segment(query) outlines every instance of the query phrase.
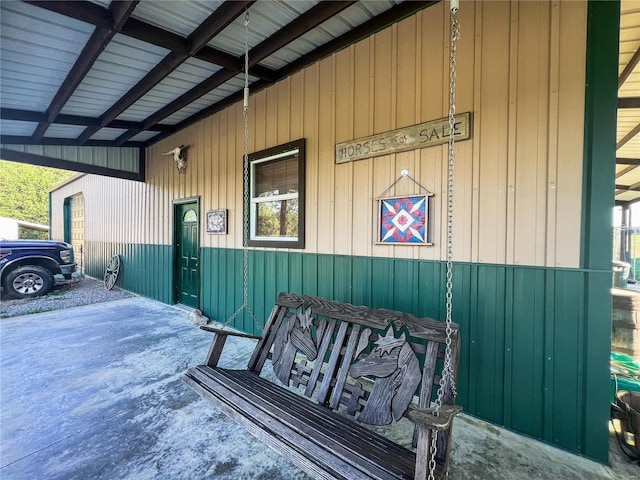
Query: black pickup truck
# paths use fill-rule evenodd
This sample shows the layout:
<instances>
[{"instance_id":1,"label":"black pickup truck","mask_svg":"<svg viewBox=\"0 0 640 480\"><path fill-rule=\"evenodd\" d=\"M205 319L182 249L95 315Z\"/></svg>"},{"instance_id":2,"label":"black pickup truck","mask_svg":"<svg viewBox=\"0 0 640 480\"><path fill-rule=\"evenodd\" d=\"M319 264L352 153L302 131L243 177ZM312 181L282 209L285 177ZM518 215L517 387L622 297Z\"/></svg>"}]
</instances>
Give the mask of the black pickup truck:
<instances>
[{"instance_id":1,"label":"black pickup truck","mask_svg":"<svg viewBox=\"0 0 640 480\"><path fill-rule=\"evenodd\" d=\"M55 275L62 275L66 280L70 280L77 267L74 259L73 246L67 243L45 240L0 240L0 281L5 293L15 298L28 298L46 294L53 288L56 282Z\"/></svg>"}]
</instances>

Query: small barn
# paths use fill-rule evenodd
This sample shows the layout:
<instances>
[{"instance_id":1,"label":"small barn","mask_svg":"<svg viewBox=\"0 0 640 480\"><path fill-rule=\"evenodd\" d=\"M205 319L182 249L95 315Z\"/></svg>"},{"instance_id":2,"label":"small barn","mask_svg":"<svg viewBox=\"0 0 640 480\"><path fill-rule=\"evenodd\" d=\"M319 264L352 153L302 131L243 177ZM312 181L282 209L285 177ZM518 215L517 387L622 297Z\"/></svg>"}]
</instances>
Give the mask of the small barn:
<instances>
[{"instance_id":1,"label":"small barn","mask_svg":"<svg viewBox=\"0 0 640 480\"><path fill-rule=\"evenodd\" d=\"M458 376L458 399L466 413L605 463L608 457L609 359L611 345L612 217L616 171L620 2L463 1L458 16L460 31L455 66L455 121L449 124L451 27L447 2L182 2L170 13L170 2L141 1L126 14L107 2L95 2L83 12L64 8L64 1L3 5L3 16L37 19L45 12L85 42L93 30L115 31L108 44L59 106L46 102L40 118L3 103L3 122L11 120L15 135L2 132L2 159L54 164L86 173L50 192L51 237L82 246L86 274L101 278L112 254L122 257L118 286L160 301L195 308L222 323L243 303L245 253L247 257L247 299L257 317L265 320L279 291L313 295L376 308L390 308L439 319L445 316L445 266L447 258L448 140L451 125L456 138L453 213L453 317L461 326L462 349ZM261 326L244 311L231 325L247 332L258 332ZM219 12L217 34L203 39L201 27L214 12ZM244 115L242 60L249 62L248 116ZM107 10L116 20L109 29L101 23ZM248 11L248 57L245 53L245 7ZM31 121L37 130L17 131ZM244 168L245 141L249 167ZM231 12L234 3L247 4Z\"/></svg>"}]
</instances>

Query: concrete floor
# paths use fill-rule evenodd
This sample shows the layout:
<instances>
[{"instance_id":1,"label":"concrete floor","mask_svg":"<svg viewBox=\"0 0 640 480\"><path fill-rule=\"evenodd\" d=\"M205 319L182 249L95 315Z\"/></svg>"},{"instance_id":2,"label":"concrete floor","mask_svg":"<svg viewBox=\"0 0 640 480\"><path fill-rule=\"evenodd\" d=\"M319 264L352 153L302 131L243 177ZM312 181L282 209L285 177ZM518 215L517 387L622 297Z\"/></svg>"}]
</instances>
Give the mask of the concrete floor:
<instances>
[{"instance_id":1,"label":"concrete floor","mask_svg":"<svg viewBox=\"0 0 640 480\"><path fill-rule=\"evenodd\" d=\"M137 297L128 299L0 320L0 479L71 479L305 479L309 478L196 395L182 383L181 376L188 366L203 362L211 336L191 324L184 311L147 299ZM612 446L613 469L465 416L456 419L451 479L640 479L640 467L626 463ZM231 339L222 362L239 368L246 363L253 346L252 341Z\"/></svg>"}]
</instances>

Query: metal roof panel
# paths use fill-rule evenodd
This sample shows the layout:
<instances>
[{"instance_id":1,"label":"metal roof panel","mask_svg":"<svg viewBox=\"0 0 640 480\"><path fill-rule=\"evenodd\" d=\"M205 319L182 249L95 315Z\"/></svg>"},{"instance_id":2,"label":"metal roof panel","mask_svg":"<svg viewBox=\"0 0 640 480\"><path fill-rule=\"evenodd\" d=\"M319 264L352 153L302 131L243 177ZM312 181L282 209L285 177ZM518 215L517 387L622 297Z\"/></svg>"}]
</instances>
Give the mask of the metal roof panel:
<instances>
[{"instance_id":1,"label":"metal roof panel","mask_svg":"<svg viewBox=\"0 0 640 480\"><path fill-rule=\"evenodd\" d=\"M132 16L124 24L123 32L114 35L95 61L93 54L82 60L92 62L88 73L72 70L96 28L109 28L109 7L115 4L110 0L92 0L84 5L67 2L38 2L38 6L25 3L0 0L2 33L0 80L3 88L0 103L3 107L45 115L56 95L63 101L55 105L55 113L88 117L86 125L95 125L104 120L103 115L137 86L146 93L120 115L118 119L140 122L150 118L168 123L178 123L199 112L241 91L244 77L240 74L186 106L182 100L177 103L181 108L166 120L156 118L155 113L198 85L198 92L205 91L201 83L223 68L192 57L172 72L166 67L145 86L140 84L151 70L163 62L172 47L181 56L188 36L224 4L223 0L139 0L118 12ZM394 5L395 0L362 0L288 45L265 60L264 65L279 69ZM316 0L259 0L250 6L250 49L281 32L320 2ZM231 54L235 59L220 60L222 64L235 73L244 52L245 16L240 15L209 44ZM68 139L74 131L83 133L87 127L54 125L44 135L51 138L56 132ZM84 76L70 97L60 89L66 78L78 79ZM258 68L262 87L280 79L277 72L269 72ZM100 132L91 127L92 138L111 139L122 132L110 130ZM75 143L82 144L88 135L81 135ZM215 51L208 58L215 62ZM251 77L251 84L259 79ZM161 82L156 79L166 75Z\"/></svg>"},{"instance_id":2,"label":"metal roof panel","mask_svg":"<svg viewBox=\"0 0 640 480\"><path fill-rule=\"evenodd\" d=\"M1 107L44 111L50 104L67 74L77 59L84 45L93 31L93 27L82 22L20 2L0 1L0 83L3 89L0 101ZM10 95L13 86L18 87L23 91L20 96Z\"/></svg>"},{"instance_id":3,"label":"metal roof panel","mask_svg":"<svg viewBox=\"0 0 640 480\"><path fill-rule=\"evenodd\" d=\"M76 138L82 133L85 127L73 125L51 124L45 133L44 137L51 138L65 138L69 139Z\"/></svg>"},{"instance_id":4,"label":"metal roof panel","mask_svg":"<svg viewBox=\"0 0 640 480\"><path fill-rule=\"evenodd\" d=\"M197 59L191 58L186 61L146 94L132 105L119 116L118 119L136 121L141 122L142 121L166 105L190 90L219 70L221 68Z\"/></svg>"},{"instance_id":5,"label":"metal roof panel","mask_svg":"<svg viewBox=\"0 0 640 480\"><path fill-rule=\"evenodd\" d=\"M359 2L352 5L281 49L260 62L261 65L274 69L282 68L318 47L344 34L353 28L362 24L389 9L400 2L376 0L377 1Z\"/></svg>"},{"instance_id":6,"label":"metal roof panel","mask_svg":"<svg viewBox=\"0 0 640 480\"><path fill-rule=\"evenodd\" d=\"M0 134L4 135L19 136L28 136L32 135L37 125L36 123L32 122L17 121L13 120L0 119Z\"/></svg>"},{"instance_id":7,"label":"metal roof panel","mask_svg":"<svg viewBox=\"0 0 640 480\"><path fill-rule=\"evenodd\" d=\"M259 0L249 8L249 49L254 47L275 33L319 2L307 0L303 0L286 3L280 0ZM244 55L245 29L245 16L241 15L222 32L207 44L211 46L239 57Z\"/></svg>"},{"instance_id":8,"label":"metal roof panel","mask_svg":"<svg viewBox=\"0 0 640 480\"><path fill-rule=\"evenodd\" d=\"M181 0L171 0L155 1L143 0L137 6L132 15L133 17L182 36L187 37L224 2L221 0L203 0L186 2Z\"/></svg>"},{"instance_id":9,"label":"metal roof panel","mask_svg":"<svg viewBox=\"0 0 640 480\"><path fill-rule=\"evenodd\" d=\"M242 90L244 86L244 76L240 73L215 89L204 95L195 101L163 120L162 123L174 125L182 121L215 103L225 99L229 95L236 93Z\"/></svg>"},{"instance_id":10,"label":"metal roof panel","mask_svg":"<svg viewBox=\"0 0 640 480\"><path fill-rule=\"evenodd\" d=\"M83 81L78 87L63 109L61 113L90 116L100 116L133 87L168 54L168 50L122 35L116 35L99 57ZM94 97L93 103L89 104L84 99Z\"/></svg>"},{"instance_id":11,"label":"metal roof panel","mask_svg":"<svg viewBox=\"0 0 640 480\"><path fill-rule=\"evenodd\" d=\"M125 129L107 128L103 128L99 130L89 138L92 140L115 140L124 133L127 131Z\"/></svg>"},{"instance_id":12,"label":"metal roof panel","mask_svg":"<svg viewBox=\"0 0 640 480\"><path fill-rule=\"evenodd\" d=\"M131 138L130 141L137 142L143 142L148 140L152 138L158 134L160 132L150 131L145 131L139 133Z\"/></svg>"}]
</instances>

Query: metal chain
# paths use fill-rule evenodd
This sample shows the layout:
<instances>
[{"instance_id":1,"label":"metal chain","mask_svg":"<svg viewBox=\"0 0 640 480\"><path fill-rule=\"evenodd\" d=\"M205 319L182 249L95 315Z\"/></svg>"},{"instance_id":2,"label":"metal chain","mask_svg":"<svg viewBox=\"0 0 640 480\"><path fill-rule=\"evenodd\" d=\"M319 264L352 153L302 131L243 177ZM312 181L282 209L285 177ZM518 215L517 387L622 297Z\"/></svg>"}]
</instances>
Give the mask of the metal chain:
<instances>
[{"instance_id":1,"label":"metal chain","mask_svg":"<svg viewBox=\"0 0 640 480\"><path fill-rule=\"evenodd\" d=\"M243 303L229 319L225 322L224 326L226 326L237 317L240 312L244 309L248 311L257 327L261 330L263 327L248 304L248 251L246 239L248 224L249 200L249 161L248 157L249 145L249 76L248 72L249 68L249 61L248 57L249 49L249 12L246 11L244 20L245 32L244 55L244 89L243 112L244 134L243 167L243 187L244 195L243 199L244 203L243 214Z\"/></svg>"},{"instance_id":2,"label":"metal chain","mask_svg":"<svg viewBox=\"0 0 640 480\"><path fill-rule=\"evenodd\" d=\"M453 369L451 342L452 328L453 252L454 166L455 160L455 139L454 135L456 103L456 64L457 42L460 38L459 25L457 17L457 8L451 8L450 74L449 95L449 133L448 156L448 186L447 209L447 245L446 268L446 342L444 364L438 390L434 414L438 415L444 400L445 391L449 385L453 397L455 398L457 394ZM436 459L437 451L437 431L433 431L431 435L429 470L428 480L435 480Z\"/></svg>"},{"instance_id":3,"label":"metal chain","mask_svg":"<svg viewBox=\"0 0 640 480\"><path fill-rule=\"evenodd\" d=\"M450 63L450 90L449 123L448 176L448 197L447 216L448 220L447 241L446 286L446 331L447 337L446 341L445 362L443 376L450 383L453 397L457 395L455 380L453 374L453 367L451 346L452 326L452 292L453 286L452 282L453 274L453 239L454 193L455 135L456 89L456 64L457 42L460 37L457 12L452 12L451 58ZM441 378L441 385L445 382Z\"/></svg>"}]
</instances>

